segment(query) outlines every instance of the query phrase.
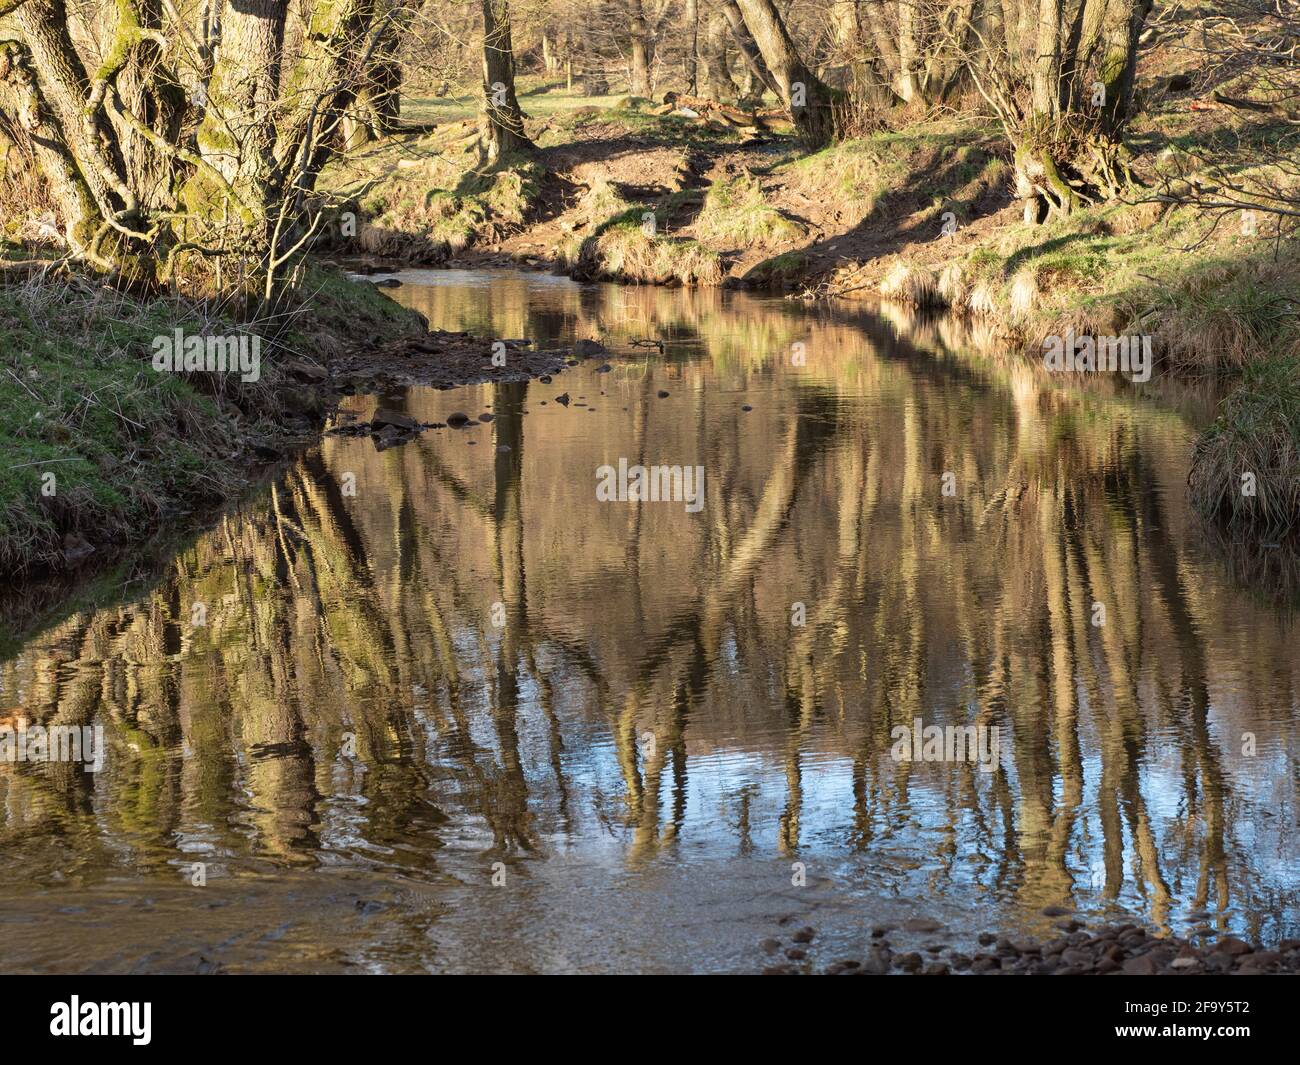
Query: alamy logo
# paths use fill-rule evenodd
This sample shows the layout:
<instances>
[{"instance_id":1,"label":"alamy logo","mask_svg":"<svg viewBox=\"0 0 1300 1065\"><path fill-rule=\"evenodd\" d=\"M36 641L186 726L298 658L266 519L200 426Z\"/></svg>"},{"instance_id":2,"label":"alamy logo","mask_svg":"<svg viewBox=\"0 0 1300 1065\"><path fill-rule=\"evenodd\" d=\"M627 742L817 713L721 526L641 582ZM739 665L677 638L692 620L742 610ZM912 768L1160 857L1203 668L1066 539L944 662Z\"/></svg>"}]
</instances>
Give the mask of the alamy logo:
<instances>
[{"instance_id":1,"label":"alamy logo","mask_svg":"<svg viewBox=\"0 0 1300 1065\"><path fill-rule=\"evenodd\" d=\"M134 1045L148 1045L151 1040L151 1003L114 1003L82 1002L75 994L68 1002L55 1002L51 1007L50 1033L54 1036L131 1036Z\"/></svg>"},{"instance_id":2,"label":"alamy logo","mask_svg":"<svg viewBox=\"0 0 1300 1065\"><path fill-rule=\"evenodd\" d=\"M1077 336L1070 330L1063 336L1048 336L1043 340L1044 367L1051 372L1117 372L1130 373L1133 383L1143 383L1150 379L1152 367L1152 340L1150 336Z\"/></svg>"},{"instance_id":3,"label":"alamy logo","mask_svg":"<svg viewBox=\"0 0 1300 1065\"><path fill-rule=\"evenodd\" d=\"M171 335L159 335L152 340L153 368L159 372L204 372L215 373L238 372L245 383L252 383L260 380L260 335L243 333L223 335L185 334L181 328L176 328Z\"/></svg>"},{"instance_id":4,"label":"alamy logo","mask_svg":"<svg viewBox=\"0 0 1300 1065\"><path fill-rule=\"evenodd\" d=\"M620 458L617 468L605 464L597 468L596 498L601 502L684 502L687 513L698 513L704 507L704 466L653 465L648 467L637 465L629 466L626 458Z\"/></svg>"},{"instance_id":5,"label":"alamy logo","mask_svg":"<svg viewBox=\"0 0 1300 1065\"><path fill-rule=\"evenodd\" d=\"M99 772L103 765L105 748L102 726L53 725L49 726L33 725L28 727L26 719L20 717L15 725L0 725L0 762L83 762L85 772Z\"/></svg>"},{"instance_id":6,"label":"alamy logo","mask_svg":"<svg viewBox=\"0 0 1300 1065\"><path fill-rule=\"evenodd\" d=\"M891 731L891 756L896 762L913 761L940 762L977 762L981 772L990 773L997 769L1000 756L1000 730L998 726L969 725L923 726L922 718L915 718L910 729L905 725L895 726Z\"/></svg>"}]
</instances>

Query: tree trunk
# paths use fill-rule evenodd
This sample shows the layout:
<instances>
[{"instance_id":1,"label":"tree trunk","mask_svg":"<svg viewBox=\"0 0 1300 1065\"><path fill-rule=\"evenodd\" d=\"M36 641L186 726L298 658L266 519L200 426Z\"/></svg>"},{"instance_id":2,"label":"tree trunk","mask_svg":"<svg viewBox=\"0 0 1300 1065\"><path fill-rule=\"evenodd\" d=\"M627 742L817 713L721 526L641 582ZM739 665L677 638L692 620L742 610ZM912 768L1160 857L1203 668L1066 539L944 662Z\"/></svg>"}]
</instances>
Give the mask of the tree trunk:
<instances>
[{"instance_id":1,"label":"tree trunk","mask_svg":"<svg viewBox=\"0 0 1300 1065\"><path fill-rule=\"evenodd\" d=\"M1103 54L1098 78L1105 89L1103 128L1110 137L1119 137L1130 116L1132 108L1139 39L1152 6L1152 0L1111 0L1103 28Z\"/></svg>"},{"instance_id":2,"label":"tree trunk","mask_svg":"<svg viewBox=\"0 0 1300 1065\"><path fill-rule=\"evenodd\" d=\"M483 146L483 164L494 166L503 158L516 153L533 151L534 146L524 132L523 117L515 92L511 26L508 0L482 0L484 27L483 61L485 102L481 126Z\"/></svg>"},{"instance_id":3,"label":"tree trunk","mask_svg":"<svg viewBox=\"0 0 1300 1065\"><path fill-rule=\"evenodd\" d=\"M908 0L901 0L897 7L898 17L898 49L899 69L897 83L899 96L908 104L919 96L918 73L919 60L918 47L917 6Z\"/></svg>"},{"instance_id":4,"label":"tree trunk","mask_svg":"<svg viewBox=\"0 0 1300 1065\"><path fill-rule=\"evenodd\" d=\"M87 253L102 222L101 213L56 120L40 93L30 55L25 47L15 41L0 41L0 106L26 134L32 143L34 159L57 207L65 241L75 254Z\"/></svg>"},{"instance_id":5,"label":"tree trunk","mask_svg":"<svg viewBox=\"0 0 1300 1065\"><path fill-rule=\"evenodd\" d=\"M787 107L804 140L814 146L824 145L832 138L834 126L833 92L804 65L772 0L737 0L745 22L778 86L783 104Z\"/></svg>"},{"instance_id":6,"label":"tree trunk","mask_svg":"<svg viewBox=\"0 0 1300 1065\"><path fill-rule=\"evenodd\" d=\"M685 46L685 69L687 92L691 95L696 95L698 91L697 64L698 34L698 0L685 0L684 13L686 37Z\"/></svg>"},{"instance_id":7,"label":"tree trunk","mask_svg":"<svg viewBox=\"0 0 1300 1065\"><path fill-rule=\"evenodd\" d=\"M630 92L631 96L650 97L651 91L649 66L650 60L650 43L648 26L645 18L642 0L630 0L630 31L631 53Z\"/></svg>"},{"instance_id":8,"label":"tree trunk","mask_svg":"<svg viewBox=\"0 0 1300 1065\"><path fill-rule=\"evenodd\" d=\"M727 46L730 33L723 14L715 11L709 17L705 25L705 32L699 46L699 58L702 69L701 95L720 101L732 100L736 95L736 87L731 78L727 61Z\"/></svg>"},{"instance_id":9,"label":"tree trunk","mask_svg":"<svg viewBox=\"0 0 1300 1065\"><path fill-rule=\"evenodd\" d=\"M402 36L408 29L413 12L405 5L383 0L376 11L378 37L371 52L371 59L360 72L360 84L355 93L355 100L343 124L345 148L349 150L393 132L399 121L402 78L402 66L398 54Z\"/></svg>"},{"instance_id":10,"label":"tree trunk","mask_svg":"<svg viewBox=\"0 0 1300 1065\"><path fill-rule=\"evenodd\" d=\"M63 0L28 0L17 12L16 19L38 77L39 91L50 116L60 128L60 138L78 164L83 179L104 219L118 218L135 211L135 198L121 184L121 160L115 132L101 111L86 114L89 76L69 36L67 11Z\"/></svg>"},{"instance_id":11,"label":"tree trunk","mask_svg":"<svg viewBox=\"0 0 1300 1065\"><path fill-rule=\"evenodd\" d=\"M167 144L178 141L188 106L184 91L169 68L159 41L145 37L130 45L114 84L121 108ZM170 208L174 202L173 177L174 161L158 149L156 140L135 129L124 119L113 122L121 147L125 183L136 192L142 211L156 211ZM153 31L161 31L164 22L160 0L136 0L136 17L141 27Z\"/></svg>"},{"instance_id":12,"label":"tree trunk","mask_svg":"<svg viewBox=\"0 0 1300 1065\"><path fill-rule=\"evenodd\" d=\"M205 118L197 134L201 156L223 174L234 187L248 187L259 201L263 199L264 183L271 176L268 163L275 140L273 109L278 95L288 3L284 0L243 0L223 6L220 39L208 91Z\"/></svg>"},{"instance_id":13,"label":"tree trunk","mask_svg":"<svg viewBox=\"0 0 1300 1065\"><path fill-rule=\"evenodd\" d=\"M744 16L736 0L723 0L722 9L730 27L732 36L752 78L778 98L782 99L780 87L768 67L746 24Z\"/></svg>"},{"instance_id":14,"label":"tree trunk","mask_svg":"<svg viewBox=\"0 0 1300 1065\"><path fill-rule=\"evenodd\" d=\"M1032 75L1032 100L1035 114L1053 123L1059 114L1061 85L1060 78L1062 45L1061 0L1039 0L1036 34L1035 60Z\"/></svg>"},{"instance_id":15,"label":"tree trunk","mask_svg":"<svg viewBox=\"0 0 1300 1065\"><path fill-rule=\"evenodd\" d=\"M857 0L833 0L830 12L831 25L835 48L832 82L840 88L848 89L861 79L860 67L862 66L861 33Z\"/></svg>"}]
</instances>

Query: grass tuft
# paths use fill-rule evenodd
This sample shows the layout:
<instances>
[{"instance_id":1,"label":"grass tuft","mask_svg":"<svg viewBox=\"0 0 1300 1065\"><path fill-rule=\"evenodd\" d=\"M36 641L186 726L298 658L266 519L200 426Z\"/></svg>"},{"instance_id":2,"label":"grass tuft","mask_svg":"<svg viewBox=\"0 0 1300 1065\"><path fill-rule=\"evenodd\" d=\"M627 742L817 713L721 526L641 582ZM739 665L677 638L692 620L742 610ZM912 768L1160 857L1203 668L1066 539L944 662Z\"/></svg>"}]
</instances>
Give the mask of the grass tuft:
<instances>
[{"instance_id":1,"label":"grass tuft","mask_svg":"<svg viewBox=\"0 0 1300 1065\"><path fill-rule=\"evenodd\" d=\"M1233 523L1248 522L1257 533L1278 534L1300 530L1300 356L1290 355L1255 363L1246 368L1242 385L1222 403L1217 418L1196 443L1189 479L1191 497L1198 510L1207 517Z\"/></svg>"}]
</instances>

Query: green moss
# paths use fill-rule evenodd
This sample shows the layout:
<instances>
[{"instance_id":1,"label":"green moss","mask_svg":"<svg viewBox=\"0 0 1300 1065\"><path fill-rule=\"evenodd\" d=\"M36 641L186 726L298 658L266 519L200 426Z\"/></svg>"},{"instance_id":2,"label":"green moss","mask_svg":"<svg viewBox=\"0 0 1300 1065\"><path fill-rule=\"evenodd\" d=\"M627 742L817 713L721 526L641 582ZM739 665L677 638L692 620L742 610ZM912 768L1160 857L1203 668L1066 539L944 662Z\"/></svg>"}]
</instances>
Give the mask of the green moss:
<instances>
[{"instance_id":1,"label":"green moss","mask_svg":"<svg viewBox=\"0 0 1300 1065\"><path fill-rule=\"evenodd\" d=\"M310 309L305 328L291 331L278 342L288 348L301 351L311 350L314 336L362 337L377 344L390 342L422 328L412 312L389 298L369 282L354 281L334 270L310 267L305 272L301 285L301 298L305 299Z\"/></svg>"},{"instance_id":2,"label":"green moss","mask_svg":"<svg viewBox=\"0 0 1300 1065\"><path fill-rule=\"evenodd\" d=\"M796 250L780 254L757 265L745 277L746 282L756 285L775 285L784 286L798 281L805 277L808 266L808 257L804 252Z\"/></svg>"},{"instance_id":3,"label":"green moss","mask_svg":"<svg viewBox=\"0 0 1300 1065\"><path fill-rule=\"evenodd\" d=\"M351 282L338 273L312 268L291 298L293 308L260 324L240 325L165 298L143 303L101 288L49 284L0 287L0 574L63 564L66 536L83 537L96 547L135 542L186 512L209 508L235 496L250 484L249 437L270 441L286 436L286 415L316 409L304 390L287 381L279 368L284 352L323 352L360 337L377 344L425 328L419 317L365 284ZM263 334L259 381L241 381L238 375L161 373L152 367L153 341L179 328L187 333L248 332ZM269 329L285 319L295 321L294 330Z\"/></svg>"},{"instance_id":4,"label":"green moss","mask_svg":"<svg viewBox=\"0 0 1300 1065\"><path fill-rule=\"evenodd\" d=\"M674 283L691 286L711 286L721 284L724 275L719 254L693 240L664 234L665 206L654 207L637 206L621 212L595 228L591 235L575 238L559 252L560 267L579 279L659 284ZM656 225L652 232L647 225L646 214L654 214Z\"/></svg>"},{"instance_id":5,"label":"green moss","mask_svg":"<svg viewBox=\"0 0 1300 1065\"><path fill-rule=\"evenodd\" d=\"M371 228L395 235L385 253L404 253L416 258L437 258L460 251L481 239L495 239L500 229L524 225L542 194L545 168L532 157L506 157L490 170L468 169L459 174L439 163L394 170L377 181L360 199L359 205ZM419 253L422 247L430 254Z\"/></svg>"}]
</instances>

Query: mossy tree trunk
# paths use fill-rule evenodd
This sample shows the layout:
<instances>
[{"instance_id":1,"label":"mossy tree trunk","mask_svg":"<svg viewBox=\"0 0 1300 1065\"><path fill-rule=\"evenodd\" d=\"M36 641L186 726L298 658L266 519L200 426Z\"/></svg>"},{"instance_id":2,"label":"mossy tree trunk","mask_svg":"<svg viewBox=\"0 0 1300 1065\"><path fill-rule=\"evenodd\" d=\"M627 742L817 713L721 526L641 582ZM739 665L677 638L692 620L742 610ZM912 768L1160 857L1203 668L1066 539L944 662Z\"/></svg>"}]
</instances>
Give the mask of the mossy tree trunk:
<instances>
[{"instance_id":1,"label":"mossy tree trunk","mask_svg":"<svg viewBox=\"0 0 1300 1065\"><path fill-rule=\"evenodd\" d=\"M77 254L88 254L102 223L100 208L84 177L55 117L39 91L29 51L17 41L0 41L0 109L12 117L13 126L23 131L31 142L36 163L47 183L51 197L58 206L63 223L63 235L70 249Z\"/></svg>"},{"instance_id":2,"label":"mossy tree trunk","mask_svg":"<svg viewBox=\"0 0 1300 1065\"><path fill-rule=\"evenodd\" d=\"M402 34L408 30L412 12L411 8L394 0L385 0L378 15L377 39L372 59L362 72L355 99L343 121L343 143L346 150L353 150L393 132L399 124L401 90L403 75L398 53Z\"/></svg>"},{"instance_id":3,"label":"mossy tree trunk","mask_svg":"<svg viewBox=\"0 0 1300 1065\"><path fill-rule=\"evenodd\" d=\"M483 53L484 103L481 125L484 165L494 166L504 157L523 152L531 152L534 146L524 131L523 116L515 92L513 50L511 36L511 24L508 0L482 0L484 31Z\"/></svg>"},{"instance_id":4,"label":"mossy tree trunk","mask_svg":"<svg viewBox=\"0 0 1300 1065\"><path fill-rule=\"evenodd\" d=\"M1040 221L1070 214L1084 205L1116 197L1133 181L1122 137L1131 114L1139 40L1153 0L1005 0L998 18L986 20L987 55L969 67L985 98L994 105L1014 146L1017 192L1026 203L1025 219ZM1019 101L1014 87L1027 81L1030 88L1028 107Z\"/></svg>"},{"instance_id":5,"label":"mossy tree trunk","mask_svg":"<svg viewBox=\"0 0 1300 1065\"><path fill-rule=\"evenodd\" d=\"M188 11L185 27L176 24L163 0L113 0L117 21L95 69L88 69L73 39L67 0L9 0L19 39L0 47L0 108L35 140L34 155L48 183L70 251L98 267L145 286L175 280L181 262L222 262L230 267L215 272L216 283L269 292L277 272L304 243L321 215L309 219L309 195L324 160L341 139L340 123L374 79L365 77L383 58L378 0L317 0L304 8L305 20L292 64L284 69L289 0L233 0ZM182 61L193 90L188 99L170 63ZM392 109L380 90L374 108ZM397 87L384 82L382 89L394 96Z\"/></svg>"},{"instance_id":6,"label":"mossy tree trunk","mask_svg":"<svg viewBox=\"0 0 1300 1065\"><path fill-rule=\"evenodd\" d=\"M70 15L64 0L25 0L13 16L22 39L9 47L16 75L27 80L21 89L29 110L28 131L41 130L40 163L57 199L70 249L101 268L117 272L130 284L148 284L154 279L158 259L149 246L165 234L149 219L152 211L170 206L172 155L170 140L178 137L185 101L163 59L160 9L149 0L116 0L117 20L100 66L92 72L86 68L70 34ZM147 118L139 120L133 109L143 110Z\"/></svg>"}]
</instances>

